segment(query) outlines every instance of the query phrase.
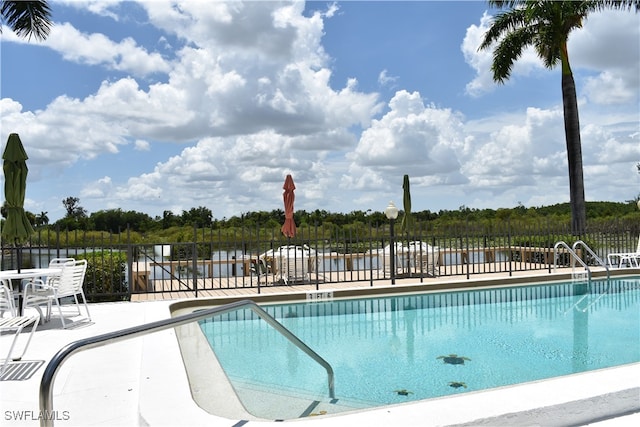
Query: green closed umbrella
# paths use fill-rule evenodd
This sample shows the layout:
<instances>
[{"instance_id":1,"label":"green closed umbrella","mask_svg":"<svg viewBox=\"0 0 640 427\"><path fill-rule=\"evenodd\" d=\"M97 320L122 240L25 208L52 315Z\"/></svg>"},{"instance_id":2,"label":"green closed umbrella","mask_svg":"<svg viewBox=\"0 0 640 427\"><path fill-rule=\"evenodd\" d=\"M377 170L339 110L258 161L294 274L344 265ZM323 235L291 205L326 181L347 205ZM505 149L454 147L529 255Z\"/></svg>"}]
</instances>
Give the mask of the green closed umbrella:
<instances>
[{"instance_id":1,"label":"green closed umbrella","mask_svg":"<svg viewBox=\"0 0 640 427\"><path fill-rule=\"evenodd\" d=\"M401 221L401 232L406 233L412 228L413 224L413 220L411 212L411 200L409 179L409 175L404 175L403 184L403 201L404 215Z\"/></svg>"},{"instance_id":2,"label":"green closed umbrella","mask_svg":"<svg viewBox=\"0 0 640 427\"><path fill-rule=\"evenodd\" d=\"M8 138L6 147L3 154L3 168L5 180L5 198L6 218L2 232L2 239L14 245L18 248L33 233L33 229L26 215L24 208L24 203L26 188L26 180L28 172L26 161L28 158L18 134L12 133ZM21 267L21 258L18 252L17 261L17 267L19 271Z\"/></svg>"}]
</instances>

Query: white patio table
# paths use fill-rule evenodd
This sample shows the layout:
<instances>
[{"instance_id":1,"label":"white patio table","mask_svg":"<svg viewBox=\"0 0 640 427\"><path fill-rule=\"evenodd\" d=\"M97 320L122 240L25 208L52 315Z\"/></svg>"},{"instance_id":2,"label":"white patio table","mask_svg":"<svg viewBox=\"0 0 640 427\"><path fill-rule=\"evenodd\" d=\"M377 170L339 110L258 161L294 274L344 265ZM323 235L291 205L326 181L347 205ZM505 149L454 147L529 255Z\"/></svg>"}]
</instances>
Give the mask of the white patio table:
<instances>
[{"instance_id":1,"label":"white patio table","mask_svg":"<svg viewBox=\"0 0 640 427\"><path fill-rule=\"evenodd\" d=\"M0 279L5 280L9 280L13 286L13 280L16 280L42 278L43 280L47 277L56 276L60 276L62 272L62 268L48 267L44 268L33 268L17 270L6 270L0 271ZM23 309L22 304L22 289L18 289L18 313L22 314Z\"/></svg>"}]
</instances>

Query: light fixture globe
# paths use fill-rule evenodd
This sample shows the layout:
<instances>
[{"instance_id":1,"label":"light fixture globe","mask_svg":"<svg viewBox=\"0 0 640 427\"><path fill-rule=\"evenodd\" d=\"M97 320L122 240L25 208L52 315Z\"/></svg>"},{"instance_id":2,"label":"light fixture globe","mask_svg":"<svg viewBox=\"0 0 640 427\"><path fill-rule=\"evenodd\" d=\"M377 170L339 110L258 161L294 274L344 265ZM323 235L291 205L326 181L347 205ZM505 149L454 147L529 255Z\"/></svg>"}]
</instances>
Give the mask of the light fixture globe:
<instances>
[{"instance_id":1,"label":"light fixture globe","mask_svg":"<svg viewBox=\"0 0 640 427\"><path fill-rule=\"evenodd\" d=\"M393 202L394 201L390 201L384 212L386 216L389 220L393 220L397 219L398 215L398 209Z\"/></svg>"}]
</instances>

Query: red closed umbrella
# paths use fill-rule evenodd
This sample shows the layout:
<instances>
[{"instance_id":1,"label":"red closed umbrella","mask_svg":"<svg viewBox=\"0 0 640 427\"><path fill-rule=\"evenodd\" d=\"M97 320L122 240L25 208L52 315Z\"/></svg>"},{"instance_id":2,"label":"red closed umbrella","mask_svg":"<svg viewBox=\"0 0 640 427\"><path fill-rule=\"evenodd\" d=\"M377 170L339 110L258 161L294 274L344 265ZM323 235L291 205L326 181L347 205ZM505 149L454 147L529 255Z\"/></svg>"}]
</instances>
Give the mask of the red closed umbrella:
<instances>
[{"instance_id":1,"label":"red closed umbrella","mask_svg":"<svg viewBox=\"0 0 640 427\"><path fill-rule=\"evenodd\" d=\"M284 190L283 195L285 211L285 221L281 229L282 233L286 236L290 238L294 237L296 233L296 227L294 219L294 204L295 194L294 196L295 185L293 181L292 177L289 173L286 177L283 187Z\"/></svg>"}]
</instances>

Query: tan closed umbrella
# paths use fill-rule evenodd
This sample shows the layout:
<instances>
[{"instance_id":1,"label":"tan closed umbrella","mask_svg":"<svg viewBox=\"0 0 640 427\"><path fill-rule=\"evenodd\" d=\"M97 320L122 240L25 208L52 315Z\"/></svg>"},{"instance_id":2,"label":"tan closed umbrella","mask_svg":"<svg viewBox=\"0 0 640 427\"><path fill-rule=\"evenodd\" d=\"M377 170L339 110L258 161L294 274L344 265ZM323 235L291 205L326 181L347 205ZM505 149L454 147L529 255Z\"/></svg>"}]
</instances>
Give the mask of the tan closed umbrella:
<instances>
[{"instance_id":1,"label":"tan closed umbrella","mask_svg":"<svg viewBox=\"0 0 640 427\"><path fill-rule=\"evenodd\" d=\"M294 191L296 187L290 174L287 174L283 187L284 191L283 194L285 213L285 221L281 229L282 233L289 238L293 238L296 233L296 227L294 219L294 204L295 196Z\"/></svg>"}]
</instances>

